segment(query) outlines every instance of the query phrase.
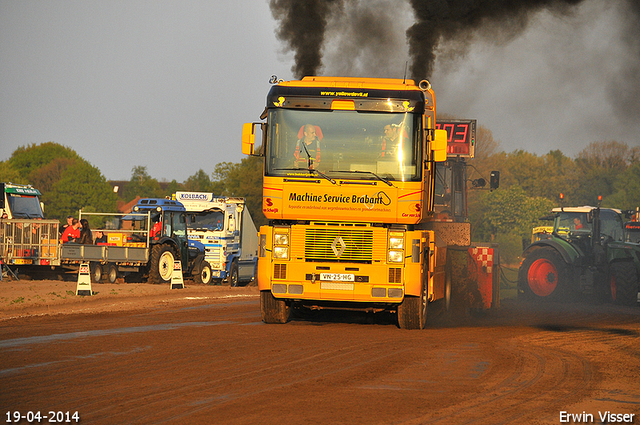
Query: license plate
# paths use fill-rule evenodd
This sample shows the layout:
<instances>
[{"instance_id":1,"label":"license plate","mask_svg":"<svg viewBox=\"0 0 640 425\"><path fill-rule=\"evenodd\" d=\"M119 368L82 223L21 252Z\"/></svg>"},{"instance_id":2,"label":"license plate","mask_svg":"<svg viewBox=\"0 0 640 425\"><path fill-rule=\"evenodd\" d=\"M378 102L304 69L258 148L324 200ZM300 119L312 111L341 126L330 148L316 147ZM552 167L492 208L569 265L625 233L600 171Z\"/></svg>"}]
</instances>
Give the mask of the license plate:
<instances>
[{"instance_id":1,"label":"license plate","mask_svg":"<svg viewBox=\"0 0 640 425\"><path fill-rule=\"evenodd\" d=\"M336 273L321 273L320 276L320 280L324 281L343 282L353 282L355 281L354 274Z\"/></svg>"},{"instance_id":2,"label":"license plate","mask_svg":"<svg viewBox=\"0 0 640 425\"><path fill-rule=\"evenodd\" d=\"M325 282L321 282L321 290L332 290L349 291L353 291L354 289L354 283L337 282L329 281L323 281Z\"/></svg>"},{"instance_id":3,"label":"license plate","mask_svg":"<svg viewBox=\"0 0 640 425\"><path fill-rule=\"evenodd\" d=\"M32 264L33 261L30 259L14 259L13 264L17 264L22 265Z\"/></svg>"}]
</instances>

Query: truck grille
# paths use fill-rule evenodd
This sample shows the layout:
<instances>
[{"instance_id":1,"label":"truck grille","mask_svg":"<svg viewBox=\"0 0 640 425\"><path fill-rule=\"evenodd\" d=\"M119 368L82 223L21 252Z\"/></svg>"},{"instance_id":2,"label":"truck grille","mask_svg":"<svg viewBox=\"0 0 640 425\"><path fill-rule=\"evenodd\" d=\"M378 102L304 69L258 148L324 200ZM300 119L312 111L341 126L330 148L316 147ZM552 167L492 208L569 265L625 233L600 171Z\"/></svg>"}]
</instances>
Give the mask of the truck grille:
<instances>
[{"instance_id":1,"label":"truck grille","mask_svg":"<svg viewBox=\"0 0 640 425\"><path fill-rule=\"evenodd\" d=\"M274 271L273 278L276 279L286 279L287 271L287 265L285 264L280 264L276 263L275 265L274 263Z\"/></svg>"},{"instance_id":2,"label":"truck grille","mask_svg":"<svg viewBox=\"0 0 640 425\"><path fill-rule=\"evenodd\" d=\"M389 268L389 280L388 278L389 283L402 283L402 269L400 268Z\"/></svg>"},{"instance_id":3,"label":"truck grille","mask_svg":"<svg viewBox=\"0 0 640 425\"><path fill-rule=\"evenodd\" d=\"M337 228L307 228L305 234L305 259L310 260L341 261L371 261L373 249L373 230L369 229Z\"/></svg>"}]
</instances>

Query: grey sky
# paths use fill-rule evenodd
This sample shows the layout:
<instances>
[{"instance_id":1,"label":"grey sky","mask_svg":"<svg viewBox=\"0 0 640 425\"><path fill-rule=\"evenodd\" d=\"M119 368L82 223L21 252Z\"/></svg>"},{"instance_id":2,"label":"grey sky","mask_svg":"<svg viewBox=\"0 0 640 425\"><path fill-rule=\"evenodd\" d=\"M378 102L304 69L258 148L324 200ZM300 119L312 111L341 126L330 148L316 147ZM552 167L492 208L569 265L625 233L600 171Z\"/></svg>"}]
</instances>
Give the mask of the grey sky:
<instances>
[{"instance_id":1,"label":"grey sky","mask_svg":"<svg viewBox=\"0 0 640 425\"><path fill-rule=\"evenodd\" d=\"M101 170L107 179L130 179L132 167L144 164L153 178L182 181L200 169L210 173L219 161L241 161L240 138L242 122L256 121L264 106L270 75L291 79L292 54L282 53L282 45L274 35L276 26L266 0L232 1L14 1L0 0L0 160L7 160L18 146L53 141L68 146ZM633 146L640 144L640 110L636 96L621 103L624 93L637 93L640 76L634 74L637 68L625 68L630 46L638 53L636 41L625 39L626 12L618 0L587 0L569 16L558 17L544 12L536 15L523 35L499 42L499 31L476 36L464 55L438 57L432 81L440 111L476 120L491 130L506 152L520 148L540 155L556 148L572 157L592 141L617 140ZM344 16L328 24L322 75L354 75L402 77L408 56L404 32L412 22L411 10L406 4L389 0L368 0L368 5L393 5L394 17L385 38L384 60L370 60L380 53L358 48L357 35L351 31L339 32L344 20L357 19L360 1L350 0Z\"/></svg>"}]
</instances>

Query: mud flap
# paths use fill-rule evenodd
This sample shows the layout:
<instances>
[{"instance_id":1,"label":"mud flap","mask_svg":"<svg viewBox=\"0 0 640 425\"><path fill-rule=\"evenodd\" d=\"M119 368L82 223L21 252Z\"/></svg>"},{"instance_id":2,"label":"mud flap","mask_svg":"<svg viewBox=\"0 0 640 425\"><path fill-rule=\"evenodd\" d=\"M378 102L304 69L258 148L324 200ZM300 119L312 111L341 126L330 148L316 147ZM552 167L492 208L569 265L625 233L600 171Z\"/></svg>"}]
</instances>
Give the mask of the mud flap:
<instances>
[{"instance_id":1,"label":"mud flap","mask_svg":"<svg viewBox=\"0 0 640 425\"><path fill-rule=\"evenodd\" d=\"M451 266L452 291L451 298L452 306L462 307L474 310L486 310L499 307L499 254L497 246L473 246L469 247L449 246L447 250L447 264Z\"/></svg>"}]
</instances>

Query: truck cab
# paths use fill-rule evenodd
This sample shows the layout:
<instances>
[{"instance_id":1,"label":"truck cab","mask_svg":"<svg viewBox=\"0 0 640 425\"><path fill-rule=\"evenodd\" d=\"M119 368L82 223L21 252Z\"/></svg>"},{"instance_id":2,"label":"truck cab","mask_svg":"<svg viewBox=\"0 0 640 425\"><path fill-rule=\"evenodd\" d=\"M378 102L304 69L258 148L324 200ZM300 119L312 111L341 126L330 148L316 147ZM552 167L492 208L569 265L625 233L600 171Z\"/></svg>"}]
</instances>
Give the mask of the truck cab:
<instances>
[{"instance_id":1,"label":"truck cab","mask_svg":"<svg viewBox=\"0 0 640 425\"><path fill-rule=\"evenodd\" d=\"M41 194L38 190L29 185L21 185L9 183L0 183L0 188L2 191L2 198L0 201L0 217L8 219L44 219L43 206L39 198Z\"/></svg>"},{"instance_id":2,"label":"truck cab","mask_svg":"<svg viewBox=\"0 0 640 425\"><path fill-rule=\"evenodd\" d=\"M205 260L211 265L212 277L217 282L225 281L232 286L237 286L240 281L252 281L255 276L258 244L257 237L257 231L243 198L233 197L218 197L206 192L176 192L174 198L185 206L187 213L187 223L189 244L198 243L203 245L205 252Z\"/></svg>"}]
</instances>

